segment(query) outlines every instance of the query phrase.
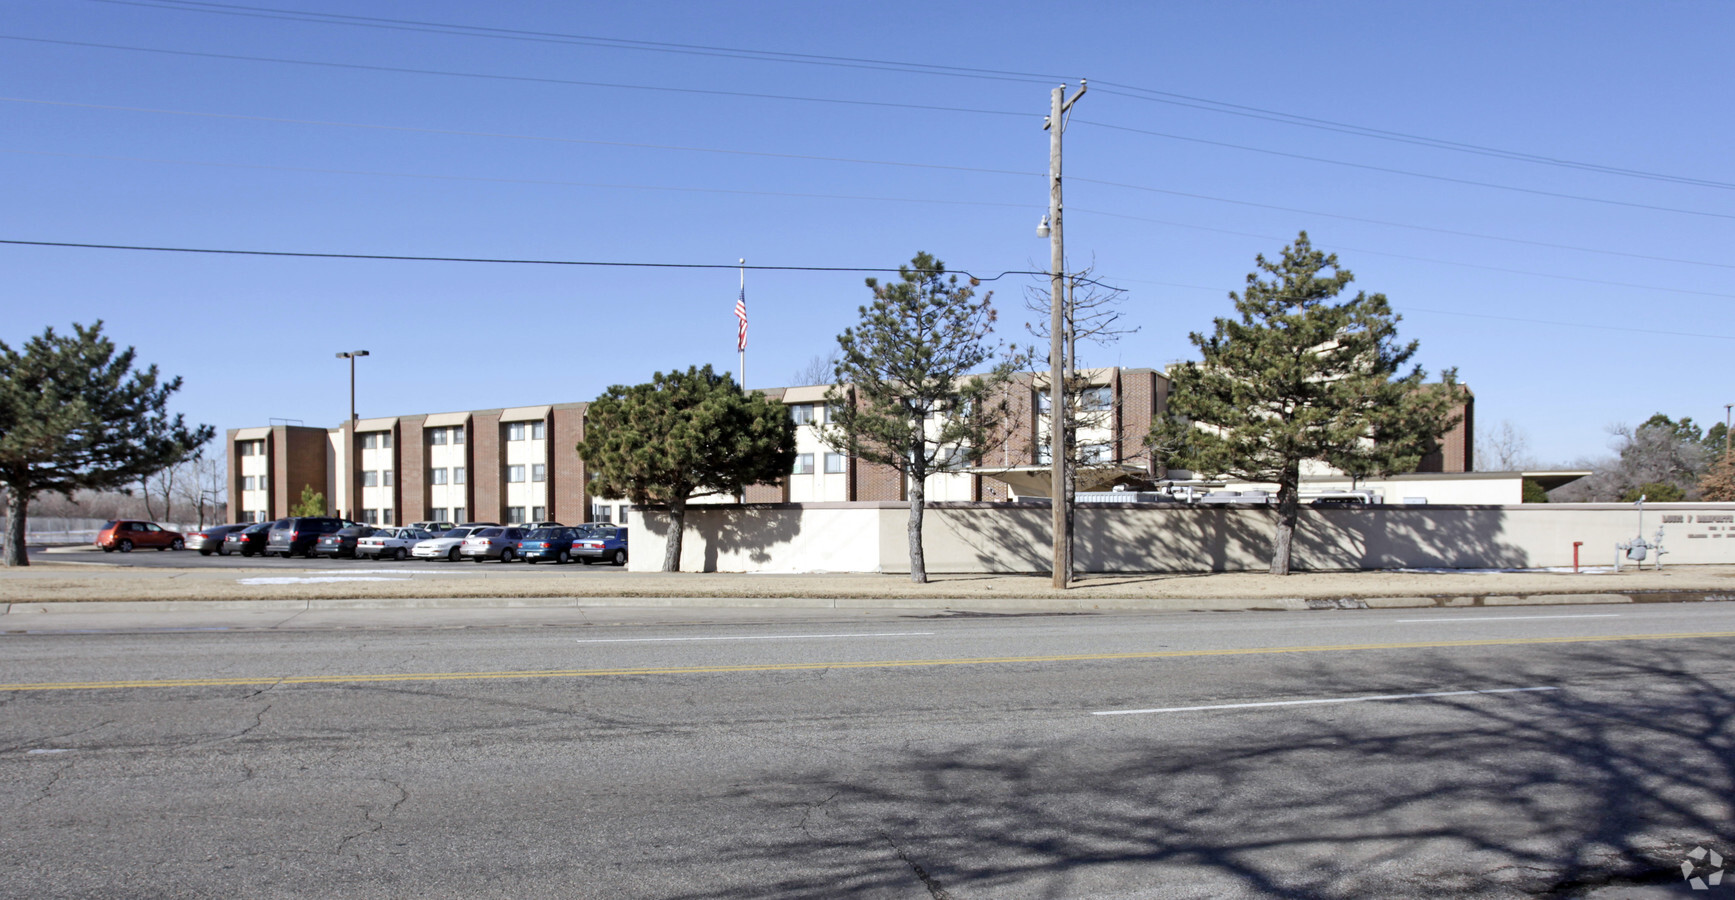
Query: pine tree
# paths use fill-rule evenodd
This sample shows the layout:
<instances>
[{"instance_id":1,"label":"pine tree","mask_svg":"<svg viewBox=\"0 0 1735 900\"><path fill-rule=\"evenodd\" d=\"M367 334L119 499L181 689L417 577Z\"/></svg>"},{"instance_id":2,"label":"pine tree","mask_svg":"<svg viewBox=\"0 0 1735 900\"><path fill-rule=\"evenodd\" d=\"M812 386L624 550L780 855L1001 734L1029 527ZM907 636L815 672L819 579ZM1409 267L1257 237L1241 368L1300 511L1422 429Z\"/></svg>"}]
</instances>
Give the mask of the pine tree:
<instances>
[{"instance_id":1,"label":"pine tree","mask_svg":"<svg viewBox=\"0 0 1735 900\"><path fill-rule=\"evenodd\" d=\"M900 280L883 284L873 277L866 280L875 300L859 309L860 322L839 336L840 357L826 398L832 414L821 435L832 448L869 462L894 468L907 479L910 514L907 528L912 582L927 582L922 534L926 479L931 474L979 462L983 454L1008 438L1003 425L1009 413L1005 387L1026 358L991 339L995 317L990 293L976 299L974 279L961 285L956 275L947 275L942 261L919 251L908 266L900 266Z\"/></svg>"},{"instance_id":2,"label":"pine tree","mask_svg":"<svg viewBox=\"0 0 1735 900\"><path fill-rule=\"evenodd\" d=\"M1354 278L1333 256L1314 250L1303 231L1275 263L1260 255L1241 295L1230 293L1239 317L1216 319L1213 335L1191 334L1204 359L1179 366L1171 373L1170 418L1152 428L1151 447L1167 465L1203 474L1278 484L1278 512L1270 572L1288 575L1294 531L1299 513L1299 480L1302 461L1319 459L1350 475L1362 477L1411 470L1457 420L1452 411L1460 401L1454 370L1445 371L1440 385L1424 385L1425 372L1418 366L1399 374L1419 348L1417 342L1397 343L1397 317L1383 295L1360 293L1346 301L1335 300Z\"/></svg>"},{"instance_id":3,"label":"pine tree","mask_svg":"<svg viewBox=\"0 0 1735 900\"><path fill-rule=\"evenodd\" d=\"M317 491L310 485L304 485L299 500L290 508L289 515L296 517L324 517L327 512L326 498L323 492Z\"/></svg>"},{"instance_id":4,"label":"pine tree","mask_svg":"<svg viewBox=\"0 0 1735 900\"><path fill-rule=\"evenodd\" d=\"M717 494L740 494L750 484L775 481L790 474L795 455L795 425L784 405L759 393L745 394L729 375L715 373L709 365L684 372L655 373L651 382L634 386L613 386L588 407L584 439L576 449L595 477L586 490L594 497L624 497L636 505L668 505L671 526L662 571L678 571L686 507L691 498Z\"/></svg>"},{"instance_id":5,"label":"pine tree","mask_svg":"<svg viewBox=\"0 0 1735 900\"><path fill-rule=\"evenodd\" d=\"M20 352L0 341L0 482L7 490L7 522L1 563L7 566L29 565L25 547L28 504L45 492L70 497L74 491L121 489L188 456L215 435L211 426L186 427L183 417L166 413L169 397L181 388L181 378L161 381L156 365L134 371L134 348L121 351L102 333L102 321L87 327L74 323L72 335L57 334L52 327L28 341Z\"/></svg>"}]
</instances>

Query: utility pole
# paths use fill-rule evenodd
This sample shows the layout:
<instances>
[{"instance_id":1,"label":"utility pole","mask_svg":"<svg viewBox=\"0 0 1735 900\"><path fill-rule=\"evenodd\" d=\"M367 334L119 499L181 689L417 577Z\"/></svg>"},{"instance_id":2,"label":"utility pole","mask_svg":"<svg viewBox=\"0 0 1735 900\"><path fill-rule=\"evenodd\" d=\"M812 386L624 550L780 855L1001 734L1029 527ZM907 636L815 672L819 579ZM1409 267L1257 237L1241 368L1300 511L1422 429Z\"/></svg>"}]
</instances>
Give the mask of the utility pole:
<instances>
[{"instance_id":1,"label":"utility pole","mask_svg":"<svg viewBox=\"0 0 1735 900\"><path fill-rule=\"evenodd\" d=\"M355 397L355 358L369 356L367 349L336 353L336 358L349 360L349 416L341 430L342 445L344 449L344 497L350 511L354 511L356 500L356 438L355 431L357 419ZM341 518L354 518L342 515L344 511L335 510Z\"/></svg>"},{"instance_id":2,"label":"utility pole","mask_svg":"<svg viewBox=\"0 0 1735 900\"><path fill-rule=\"evenodd\" d=\"M1051 91L1051 111L1044 126L1050 133L1050 207L1048 216L1038 230L1039 236L1049 236L1051 244L1051 336L1049 393L1051 412L1050 437L1053 586L1058 589L1068 588L1071 578L1069 505L1064 492L1069 464L1066 435L1066 350L1067 296L1063 234L1062 175L1062 138L1066 117L1074 103L1086 92L1087 84L1082 78L1078 91L1066 99L1066 85L1062 84Z\"/></svg>"},{"instance_id":3,"label":"utility pole","mask_svg":"<svg viewBox=\"0 0 1735 900\"><path fill-rule=\"evenodd\" d=\"M1731 448L1731 436L1730 432L1731 424L1731 410L1735 408L1735 404L1725 404L1726 413L1725 450L1725 457L1727 457Z\"/></svg>"}]
</instances>

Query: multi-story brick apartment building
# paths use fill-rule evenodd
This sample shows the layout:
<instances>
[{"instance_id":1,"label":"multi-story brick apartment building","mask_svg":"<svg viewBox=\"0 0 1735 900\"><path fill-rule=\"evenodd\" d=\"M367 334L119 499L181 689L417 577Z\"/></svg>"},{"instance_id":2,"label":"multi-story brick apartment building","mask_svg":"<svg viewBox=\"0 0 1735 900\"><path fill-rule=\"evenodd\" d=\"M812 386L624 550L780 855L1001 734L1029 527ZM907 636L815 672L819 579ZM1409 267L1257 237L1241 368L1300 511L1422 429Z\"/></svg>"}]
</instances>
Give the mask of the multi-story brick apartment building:
<instances>
[{"instance_id":1,"label":"multi-story brick apartment building","mask_svg":"<svg viewBox=\"0 0 1735 900\"><path fill-rule=\"evenodd\" d=\"M230 490L241 520L262 521L285 516L308 486L326 495L329 510L361 521L388 524L416 521L581 521L620 519L619 502L586 497L587 472L575 449L583 437L587 402L359 419L352 429L277 425L227 431ZM907 498L906 482L898 472L832 451L819 437L827 418L826 385L768 389L764 393L785 403L797 423L797 460L792 472L777 483L751 486L744 498L712 497L697 502L897 501ZM989 451L977 467L931 476L926 487L929 500L1000 501L1047 493L1046 376L1026 373L1009 386L1008 438ZM1078 441L1108 473L1155 475L1143 438L1166 404L1168 379L1154 369L1105 368L1088 371L1087 414Z\"/></svg>"}]
</instances>

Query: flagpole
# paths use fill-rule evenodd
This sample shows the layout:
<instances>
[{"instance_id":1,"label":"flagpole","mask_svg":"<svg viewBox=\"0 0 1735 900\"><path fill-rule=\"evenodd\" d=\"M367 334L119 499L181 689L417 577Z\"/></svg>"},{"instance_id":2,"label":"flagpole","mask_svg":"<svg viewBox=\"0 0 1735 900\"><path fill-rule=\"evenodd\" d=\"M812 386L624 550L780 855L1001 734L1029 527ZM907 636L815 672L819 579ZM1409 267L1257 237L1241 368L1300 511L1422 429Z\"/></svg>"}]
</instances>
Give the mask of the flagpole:
<instances>
[{"instance_id":1,"label":"flagpole","mask_svg":"<svg viewBox=\"0 0 1735 900\"><path fill-rule=\"evenodd\" d=\"M744 391L746 386L745 375L745 340L743 334L738 341L739 365L739 375L740 385ZM740 268L740 296L742 305L744 306L744 289L745 279L744 258L740 258L739 262ZM740 325L744 330L745 324L745 318Z\"/></svg>"}]
</instances>

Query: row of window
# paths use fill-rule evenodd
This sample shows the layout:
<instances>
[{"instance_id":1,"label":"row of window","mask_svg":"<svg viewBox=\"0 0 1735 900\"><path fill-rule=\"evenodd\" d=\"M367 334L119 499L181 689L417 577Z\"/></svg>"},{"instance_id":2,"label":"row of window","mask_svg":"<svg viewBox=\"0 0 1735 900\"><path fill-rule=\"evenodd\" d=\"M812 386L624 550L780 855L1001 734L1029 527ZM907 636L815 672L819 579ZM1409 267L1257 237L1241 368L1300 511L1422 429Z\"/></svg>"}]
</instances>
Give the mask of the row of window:
<instances>
[{"instance_id":1,"label":"row of window","mask_svg":"<svg viewBox=\"0 0 1735 900\"><path fill-rule=\"evenodd\" d=\"M530 507L530 519L525 517L526 507L507 507L507 524L523 524L527 522L539 522L547 520L546 507L540 506Z\"/></svg>"},{"instance_id":2,"label":"row of window","mask_svg":"<svg viewBox=\"0 0 1735 900\"><path fill-rule=\"evenodd\" d=\"M269 490L268 476L243 476L242 481L242 491Z\"/></svg>"},{"instance_id":3,"label":"row of window","mask_svg":"<svg viewBox=\"0 0 1735 900\"><path fill-rule=\"evenodd\" d=\"M510 483L521 483L525 482L526 466L522 465L508 465L506 481ZM539 483L546 481L546 464L531 464L529 468L531 481Z\"/></svg>"},{"instance_id":4,"label":"row of window","mask_svg":"<svg viewBox=\"0 0 1735 900\"><path fill-rule=\"evenodd\" d=\"M391 449L393 445L392 432L369 432L362 435L362 446L364 450L379 449Z\"/></svg>"},{"instance_id":5,"label":"row of window","mask_svg":"<svg viewBox=\"0 0 1735 900\"><path fill-rule=\"evenodd\" d=\"M241 441L237 443L237 454L240 456L261 456L265 455L265 442L262 438L257 440Z\"/></svg>"},{"instance_id":6,"label":"row of window","mask_svg":"<svg viewBox=\"0 0 1735 900\"><path fill-rule=\"evenodd\" d=\"M449 468L436 468L430 470L430 484L437 485L455 484L461 485L466 483L467 471L465 467L460 466Z\"/></svg>"},{"instance_id":7,"label":"row of window","mask_svg":"<svg viewBox=\"0 0 1735 900\"><path fill-rule=\"evenodd\" d=\"M529 440L546 440L546 421L532 421L530 422L517 422L509 423L507 427L507 441L519 441L526 440L527 430Z\"/></svg>"},{"instance_id":8,"label":"row of window","mask_svg":"<svg viewBox=\"0 0 1735 900\"><path fill-rule=\"evenodd\" d=\"M435 445L462 445L466 443L465 430L463 426L426 428L430 444ZM439 521L448 521L443 518Z\"/></svg>"},{"instance_id":9,"label":"row of window","mask_svg":"<svg viewBox=\"0 0 1735 900\"><path fill-rule=\"evenodd\" d=\"M846 472L846 459L843 454L827 452L824 456L825 474L839 474ZM797 454L792 472L797 475L814 473L815 453Z\"/></svg>"},{"instance_id":10,"label":"row of window","mask_svg":"<svg viewBox=\"0 0 1735 900\"><path fill-rule=\"evenodd\" d=\"M361 522L368 525L394 525L393 511L390 507L382 509L362 509Z\"/></svg>"},{"instance_id":11,"label":"row of window","mask_svg":"<svg viewBox=\"0 0 1735 900\"><path fill-rule=\"evenodd\" d=\"M394 470L386 469L382 470L368 470L361 472L362 482L362 487L392 487L394 483Z\"/></svg>"}]
</instances>

